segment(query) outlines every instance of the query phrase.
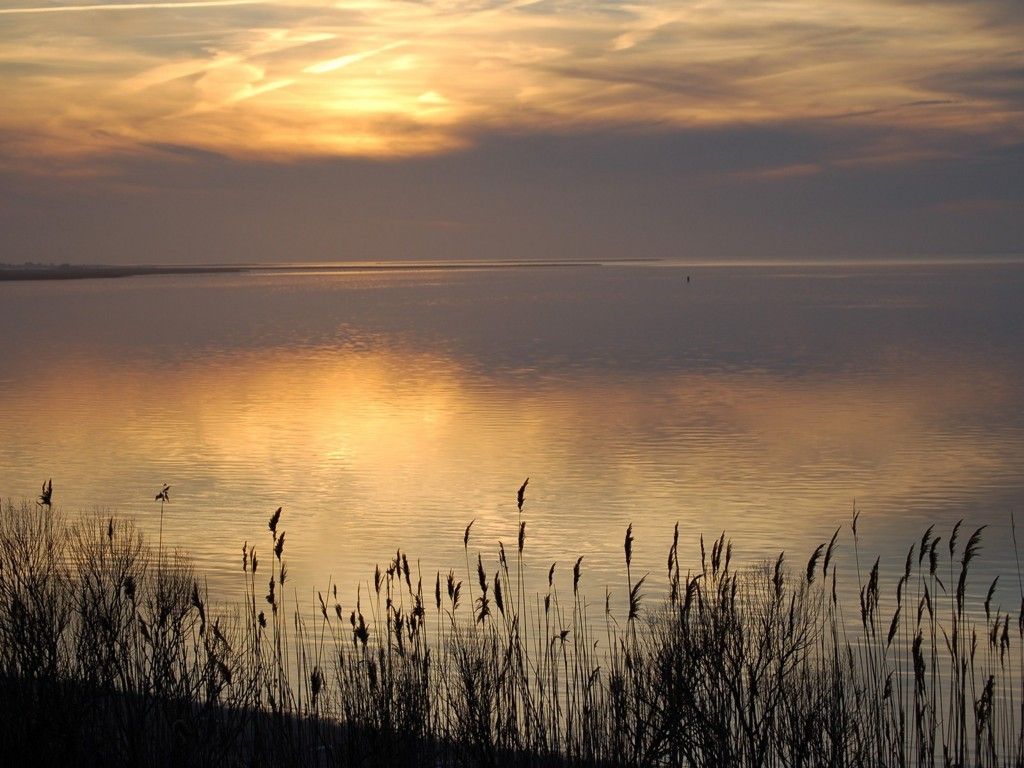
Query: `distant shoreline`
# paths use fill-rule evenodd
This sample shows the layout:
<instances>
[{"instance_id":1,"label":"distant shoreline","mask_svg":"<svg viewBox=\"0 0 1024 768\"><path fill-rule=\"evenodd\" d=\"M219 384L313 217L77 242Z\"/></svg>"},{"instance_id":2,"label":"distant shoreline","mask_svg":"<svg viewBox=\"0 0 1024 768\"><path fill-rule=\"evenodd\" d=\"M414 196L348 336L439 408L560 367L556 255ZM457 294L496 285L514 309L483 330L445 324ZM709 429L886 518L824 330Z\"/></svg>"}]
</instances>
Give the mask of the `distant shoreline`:
<instances>
[{"instance_id":1,"label":"distant shoreline","mask_svg":"<svg viewBox=\"0 0 1024 768\"><path fill-rule=\"evenodd\" d=\"M495 269L593 267L609 262L585 261L518 261L514 262L416 262L325 264L217 265L123 265L0 265L0 282L91 279L102 279L159 275L307 273L346 273L422 271L488 270ZM623 263L636 260L622 259Z\"/></svg>"},{"instance_id":2,"label":"distant shoreline","mask_svg":"<svg viewBox=\"0 0 1024 768\"><path fill-rule=\"evenodd\" d=\"M747 268L882 268L1016 266L1024 266L1024 253L963 258L920 257L847 259L737 260L711 261L703 260L679 261L663 258L634 258L574 260L460 261L421 261L191 265L110 265L0 264L0 282L96 279L167 275L234 274L346 274L400 272L425 272L590 267L640 265L686 269Z\"/></svg>"},{"instance_id":3,"label":"distant shoreline","mask_svg":"<svg viewBox=\"0 0 1024 768\"><path fill-rule=\"evenodd\" d=\"M147 275L174 274L224 273L245 271L246 268L224 267L157 267L135 266L41 266L0 266L0 282L7 281L58 280L115 278Z\"/></svg>"}]
</instances>

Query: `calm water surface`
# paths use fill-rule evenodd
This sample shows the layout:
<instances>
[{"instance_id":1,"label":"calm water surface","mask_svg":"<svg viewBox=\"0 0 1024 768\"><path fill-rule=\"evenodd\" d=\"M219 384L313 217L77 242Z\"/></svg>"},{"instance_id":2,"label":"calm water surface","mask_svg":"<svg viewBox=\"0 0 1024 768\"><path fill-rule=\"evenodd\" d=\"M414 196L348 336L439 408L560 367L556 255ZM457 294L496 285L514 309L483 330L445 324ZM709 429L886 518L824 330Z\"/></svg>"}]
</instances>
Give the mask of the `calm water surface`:
<instances>
[{"instance_id":1,"label":"calm water surface","mask_svg":"<svg viewBox=\"0 0 1024 768\"><path fill-rule=\"evenodd\" d=\"M660 264L338 274L208 275L0 284L0 497L34 498L42 481L53 476L55 501L72 517L98 508L129 516L155 538L159 516L153 497L163 481L172 484L163 541L191 552L216 597L232 601L240 592L240 547L247 540L269 557L266 518L283 505L287 561L299 599L311 604L313 590L337 582L344 603L399 546L419 561L432 586L435 569L463 565L462 530L475 519L470 550L480 549L493 571L498 539L511 545L516 535L515 491L527 475L527 555L540 580L554 560L564 580L576 556L584 555L584 585L594 601L603 601L605 586L623 592L621 560L623 529L633 522L640 570L652 570L651 591L659 590L673 526L678 520L685 564L699 561L698 534L732 536L738 558L751 563L785 550L796 567L859 507L863 551L880 554L891 570L901 569L907 548L931 522L945 538L956 519L989 526L975 592L984 592L992 573L1004 572L1004 607L1016 608L1017 577L1008 521L1024 500L1024 265L692 266ZM848 525L840 540L846 563L852 563Z\"/></svg>"}]
</instances>

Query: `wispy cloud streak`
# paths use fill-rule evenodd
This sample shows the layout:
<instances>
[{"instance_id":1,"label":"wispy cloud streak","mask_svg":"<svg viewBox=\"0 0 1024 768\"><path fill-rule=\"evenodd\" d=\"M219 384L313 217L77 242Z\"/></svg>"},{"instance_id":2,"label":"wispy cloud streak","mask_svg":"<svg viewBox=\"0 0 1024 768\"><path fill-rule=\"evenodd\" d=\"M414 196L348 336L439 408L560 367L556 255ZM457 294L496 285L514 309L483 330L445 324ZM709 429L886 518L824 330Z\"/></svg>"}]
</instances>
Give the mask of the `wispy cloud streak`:
<instances>
[{"instance_id":1,"label":"wispy cloud streak","mask_svg":"<svg viewBox=\"0 0 1024 768\"><path fill-rule=\"evenodd\" d=\"M155 10L171 8L214 8L233 5L266 5L269 0L184 0L183 2L149 3L102 3L94 5L43 5L30 8L0 8L0 15L6 15L36 13L72 13L86 11L125 10Z\"/></svg>"},{"instance_id":2,"label":"wispy cloud streak","mask_svg":"<svg viewBox=\"0 0 1024 768\"><path fill-rule=\"evenodd\" d=\"M29 7L0 9L0 15L65 13L78 12L143 10L158 9L179 9L257 5L267 4L268 0L186 0L181 2L125 3Z\"/></svg>"},{"instance_id":3,"label":"wispy cloud streak","mask_svg":"<svg viewBox=\"0 0 1024 768\"><path fill-rule=\"evenodd\" d=\"M408 44L408 41L403 40L391 43L372 49L342 56L331 60L315 63L304 68L303 73L322 74L340 69L388 51L394 50Z\"/></svg>"},{"instance_id":4,"label":"wispy cloud streak","mask_svg":"<svg viewBox=\"0 0 1024 768\"><path fill-rule=\"evenodd\" d=\"M19 155L104 155L118 142L125 148L156 143L184 145L239 156L301 157L311 155L399 156L438 153L468 146L484 133L564 133L609 130L671 131L733 126L810 125L837 118L891 131L885 143L837 148L837 163L920 156L919 146L942 147L939 135L978 137L979 142L1003 146L1024 140L1024 54L1019 45L1024 25L1001 13L999 2L921 4L899 0L838 0L826 9L812 0L633 0L623 3L578 3L571 0L426 0L422 2L290 0L186 0L0 9L11 20L0 29L4 106L0 125ZM202 14L126 14L116 28L65 17L83 12L207 8Z\"/></svg>"}]
</instances>

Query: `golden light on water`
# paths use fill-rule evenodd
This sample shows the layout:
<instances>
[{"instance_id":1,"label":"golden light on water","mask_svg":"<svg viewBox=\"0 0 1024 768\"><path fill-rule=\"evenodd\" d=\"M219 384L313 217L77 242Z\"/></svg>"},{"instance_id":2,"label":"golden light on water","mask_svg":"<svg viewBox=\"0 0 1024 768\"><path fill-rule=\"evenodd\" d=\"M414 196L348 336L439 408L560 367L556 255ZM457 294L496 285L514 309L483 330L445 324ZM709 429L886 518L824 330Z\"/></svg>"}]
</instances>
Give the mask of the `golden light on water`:
<instances>
[{"instance_id":1,"label":"golden light on water","mask_svg":"<svg viewBox=\"0 0 1024 768\"><path fill-rule=\"evenodd\" d=\"M25 387L5 393L9 430L22 446L46 446L45 461L62 468L58 498L71 511L105 504L147 523L142 491L155 481L174 481L176 508L167 530L185 540L198 519L205 533L194 554L210 569L231 561L240 541L260 536L263 509L285 503L300 579L346 576L348 585L366 577L367 567L402 545L431 562L447 562L460 542L455 532L473 518L483 546L509 535L510 491L523 467L542 467L530 510L531 539L542 557L566 558L568 546L585 548L597 568L602 553L614 556L623 526L630 521L657 546L677 519L689 538L726 530L756 549L761 525L778 526L779 509L787 510L786 536L802 544L823 526L844 522L853 499L866 497L871 527L884 527L890 510L905 513L928 499L967 496L1024 462L1021 451L992 431L959 429L960 423L985 421L1013 400L1013 386L1008 371L887 373L855 380L762 374L677 373L590 379L586 375L538 384L484 379L453 359L379 344L365 350L263 350L154 370L86 358L53 372L25 377ZM53 440L50 423L76 425ZM37 466L42 457L22 457L10 466ZM785 546L776 533L769 546Z\"/></svg>"},{"instance_id":2,"label":"golden light on water","mask_svg":"<svg viewBox=\"0 0 1024 768\"><path fill-rule=\"evenodd\" d=\"M133 371L127 377L115 367L83 361L27 380L25 390L6 392L14 418L26 417L19 430L28 442L42 442L50 424L30 417L45 408L55 421L79 425L61 448L71 456L87 457L102 446L121 445L126 453L144 455L156 439L174 456L196 451L212 462L235 462L260 468L303 453L286 485L295 487L325 459L360 465L358 475L389 481L388 464L418 464L424 474L438 476L453 470L440 464L446 457L474 455L473 474L498 470L511 445L529 443L559 466L578 461L575 449L596 455L607 476L635 470L633 454L617 458L617 433L628 427L646 436L652 447L686 453L684 472L691 496L714 496L714 488L743 464L773 478L797 478L834 460L871 468L874 486L894 504L934 482L937 473L951 486L970 485L975 468L987 474L1001 461L1016 461L978 435L963 435L946 445L949 431L967 415L1005 407L1012 394L1009 378L997 371L952 376L940 371L856 382L791 378L769 374L668 374L589 381L586 377L535 386L483 382L454 361L404 350L388 350L310 355L279 349L207 363L189 363L173 370ZM655 444L659 427L702 450ZM500 408L501 413L525 415L502 424L486 422ZM76 460L101 469L104 462L95 456ZM303 435L303 444L290 443L290 434Z\"/></svg>"}]
</instances>

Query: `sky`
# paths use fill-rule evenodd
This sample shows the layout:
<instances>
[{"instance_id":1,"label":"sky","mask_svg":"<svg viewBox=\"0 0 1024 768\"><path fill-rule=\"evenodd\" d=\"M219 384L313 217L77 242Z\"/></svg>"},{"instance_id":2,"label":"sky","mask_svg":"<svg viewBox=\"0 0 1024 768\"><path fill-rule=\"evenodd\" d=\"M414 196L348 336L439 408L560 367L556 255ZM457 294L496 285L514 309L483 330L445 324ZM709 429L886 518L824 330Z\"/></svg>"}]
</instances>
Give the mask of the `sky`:
<instances>
[{"instance_id":1,"label":"sky","mask_svg":"<svg viewBox=\"0 0 1024 768\"><path fill-rule=\"evenodd\" d=\"M573 0L354 0L202 0L74 4L0 0L0 263L199 263L400 259L821 258L1024 253L1024 4L1017 0L675 0L624 2Z\"/></svg>"}]
</instances>

